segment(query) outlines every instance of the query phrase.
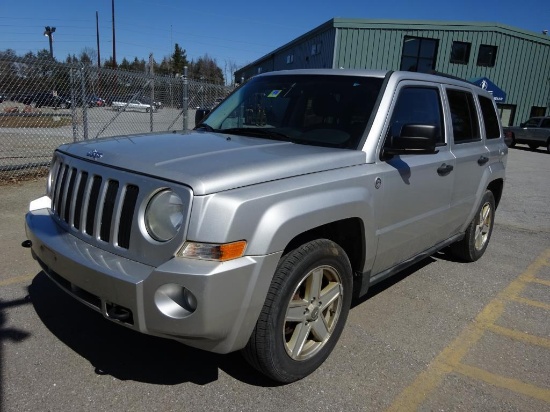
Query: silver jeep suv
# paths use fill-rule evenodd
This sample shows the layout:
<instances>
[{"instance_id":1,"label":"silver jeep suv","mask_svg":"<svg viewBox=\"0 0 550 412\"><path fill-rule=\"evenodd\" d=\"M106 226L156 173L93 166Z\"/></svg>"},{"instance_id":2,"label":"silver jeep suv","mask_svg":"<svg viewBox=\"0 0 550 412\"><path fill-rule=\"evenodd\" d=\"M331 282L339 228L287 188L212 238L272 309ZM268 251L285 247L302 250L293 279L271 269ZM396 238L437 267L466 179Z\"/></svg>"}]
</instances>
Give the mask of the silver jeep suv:
<instances>
[{"instance_id":1,"label":"silver jeep suv","mask_svg":"<svg viewBox=\"0 0 550 412\"><path fill-rule=\"evenodd\" d=\"M103 314L108 320L144 333L172 339L218 354L241 350L253 366L274 380L287 383L304 377L319 367L332 351L344 327L352 298L366 294L369 286L446 247L460 260L475 261L483 255L491 237L495 211L503 192L507 151L492 95L473 85L453 78L407 72L328 70L270 72L253 78L224 100L191 132L116 137L64 145L55 150L45 196L32 202L25 219L32 254L51 279L79 301Z\"/></svg>"}]
</instances>

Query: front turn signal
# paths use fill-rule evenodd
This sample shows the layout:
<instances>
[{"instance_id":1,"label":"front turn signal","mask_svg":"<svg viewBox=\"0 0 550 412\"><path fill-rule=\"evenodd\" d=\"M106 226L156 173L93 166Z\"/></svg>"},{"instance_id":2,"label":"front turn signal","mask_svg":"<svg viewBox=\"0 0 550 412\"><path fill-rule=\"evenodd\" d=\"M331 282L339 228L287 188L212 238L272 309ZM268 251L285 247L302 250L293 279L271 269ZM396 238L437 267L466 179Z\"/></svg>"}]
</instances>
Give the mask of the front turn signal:
<instances>
[{"instance_id":1,"label":"front turn signal","mask_svg":"<svg viewBox=\"0 0 550 412\"><path fill-rule=\"evenodd\" d=\"M226 261L242 257L246 249L247 243L246 241L239 241L223 244L214 244L206 243L186 242L178 254L181 257L199 259L209 260Z\"/></svg>"}]
</instances>

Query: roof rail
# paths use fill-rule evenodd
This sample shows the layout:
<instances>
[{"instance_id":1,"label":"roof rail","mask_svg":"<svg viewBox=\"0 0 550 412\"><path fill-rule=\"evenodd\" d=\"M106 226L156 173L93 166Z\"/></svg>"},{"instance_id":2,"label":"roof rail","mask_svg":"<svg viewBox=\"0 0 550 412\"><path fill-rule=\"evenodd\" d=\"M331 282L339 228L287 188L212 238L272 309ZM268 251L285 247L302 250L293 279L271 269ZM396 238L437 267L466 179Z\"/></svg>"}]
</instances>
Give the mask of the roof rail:
<instances>
[{"instance_id":1,"label":"roof rail","mask_svg":"<svg viewBox=\"0 0 550 412\"><path fill-rule=\"evenodd\" d=\"M435 71L437 70L431 70L433 71L429 72L431 74L456 80L463 81L469 83L466 79L456 76L441 72Z\"/></svg>"}]
</instances>

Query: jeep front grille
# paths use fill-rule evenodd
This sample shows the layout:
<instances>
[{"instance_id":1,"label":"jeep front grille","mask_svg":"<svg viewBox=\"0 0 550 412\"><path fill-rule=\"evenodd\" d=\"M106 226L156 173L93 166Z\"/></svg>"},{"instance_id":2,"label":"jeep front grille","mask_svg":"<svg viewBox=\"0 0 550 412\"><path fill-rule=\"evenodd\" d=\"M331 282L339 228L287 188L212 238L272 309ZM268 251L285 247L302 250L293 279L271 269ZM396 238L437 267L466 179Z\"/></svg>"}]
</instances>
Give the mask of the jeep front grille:
<instances>
[{"instance_id":1,"label":"jeep front grille","mask_svg":"<svg viewBox=\"0 0 550 412\"><path fill-rule=\"evenodd\" d=\"M118 180L111 179L61 163L58 168L52 189L52 211L61 220L77 231L122 248L128 249L130 245L132 223L139 191L137 186L129 184L122 186Z\"/></svg>"}]
</instances>

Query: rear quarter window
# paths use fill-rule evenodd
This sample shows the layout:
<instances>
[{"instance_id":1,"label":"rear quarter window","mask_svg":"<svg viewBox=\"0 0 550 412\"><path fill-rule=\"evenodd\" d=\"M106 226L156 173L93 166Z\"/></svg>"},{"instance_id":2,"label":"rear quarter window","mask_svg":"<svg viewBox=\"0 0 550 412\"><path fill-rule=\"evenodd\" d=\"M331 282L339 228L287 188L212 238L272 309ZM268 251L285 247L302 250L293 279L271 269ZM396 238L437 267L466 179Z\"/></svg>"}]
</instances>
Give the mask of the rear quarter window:
<instances>
[{"instance_id":1,"label":"rear quarter window","mask_svg":"<svg viewBox=\"0 0 550 412\"><path fill-rule=\"evenodd\" d=\"M482 114L484 122L485 133L486 139L496 139L500 137L500 129L497 114L494 107L493 103L491 99L483 96L478 96Z\"/></svg>"}]
</instances>

